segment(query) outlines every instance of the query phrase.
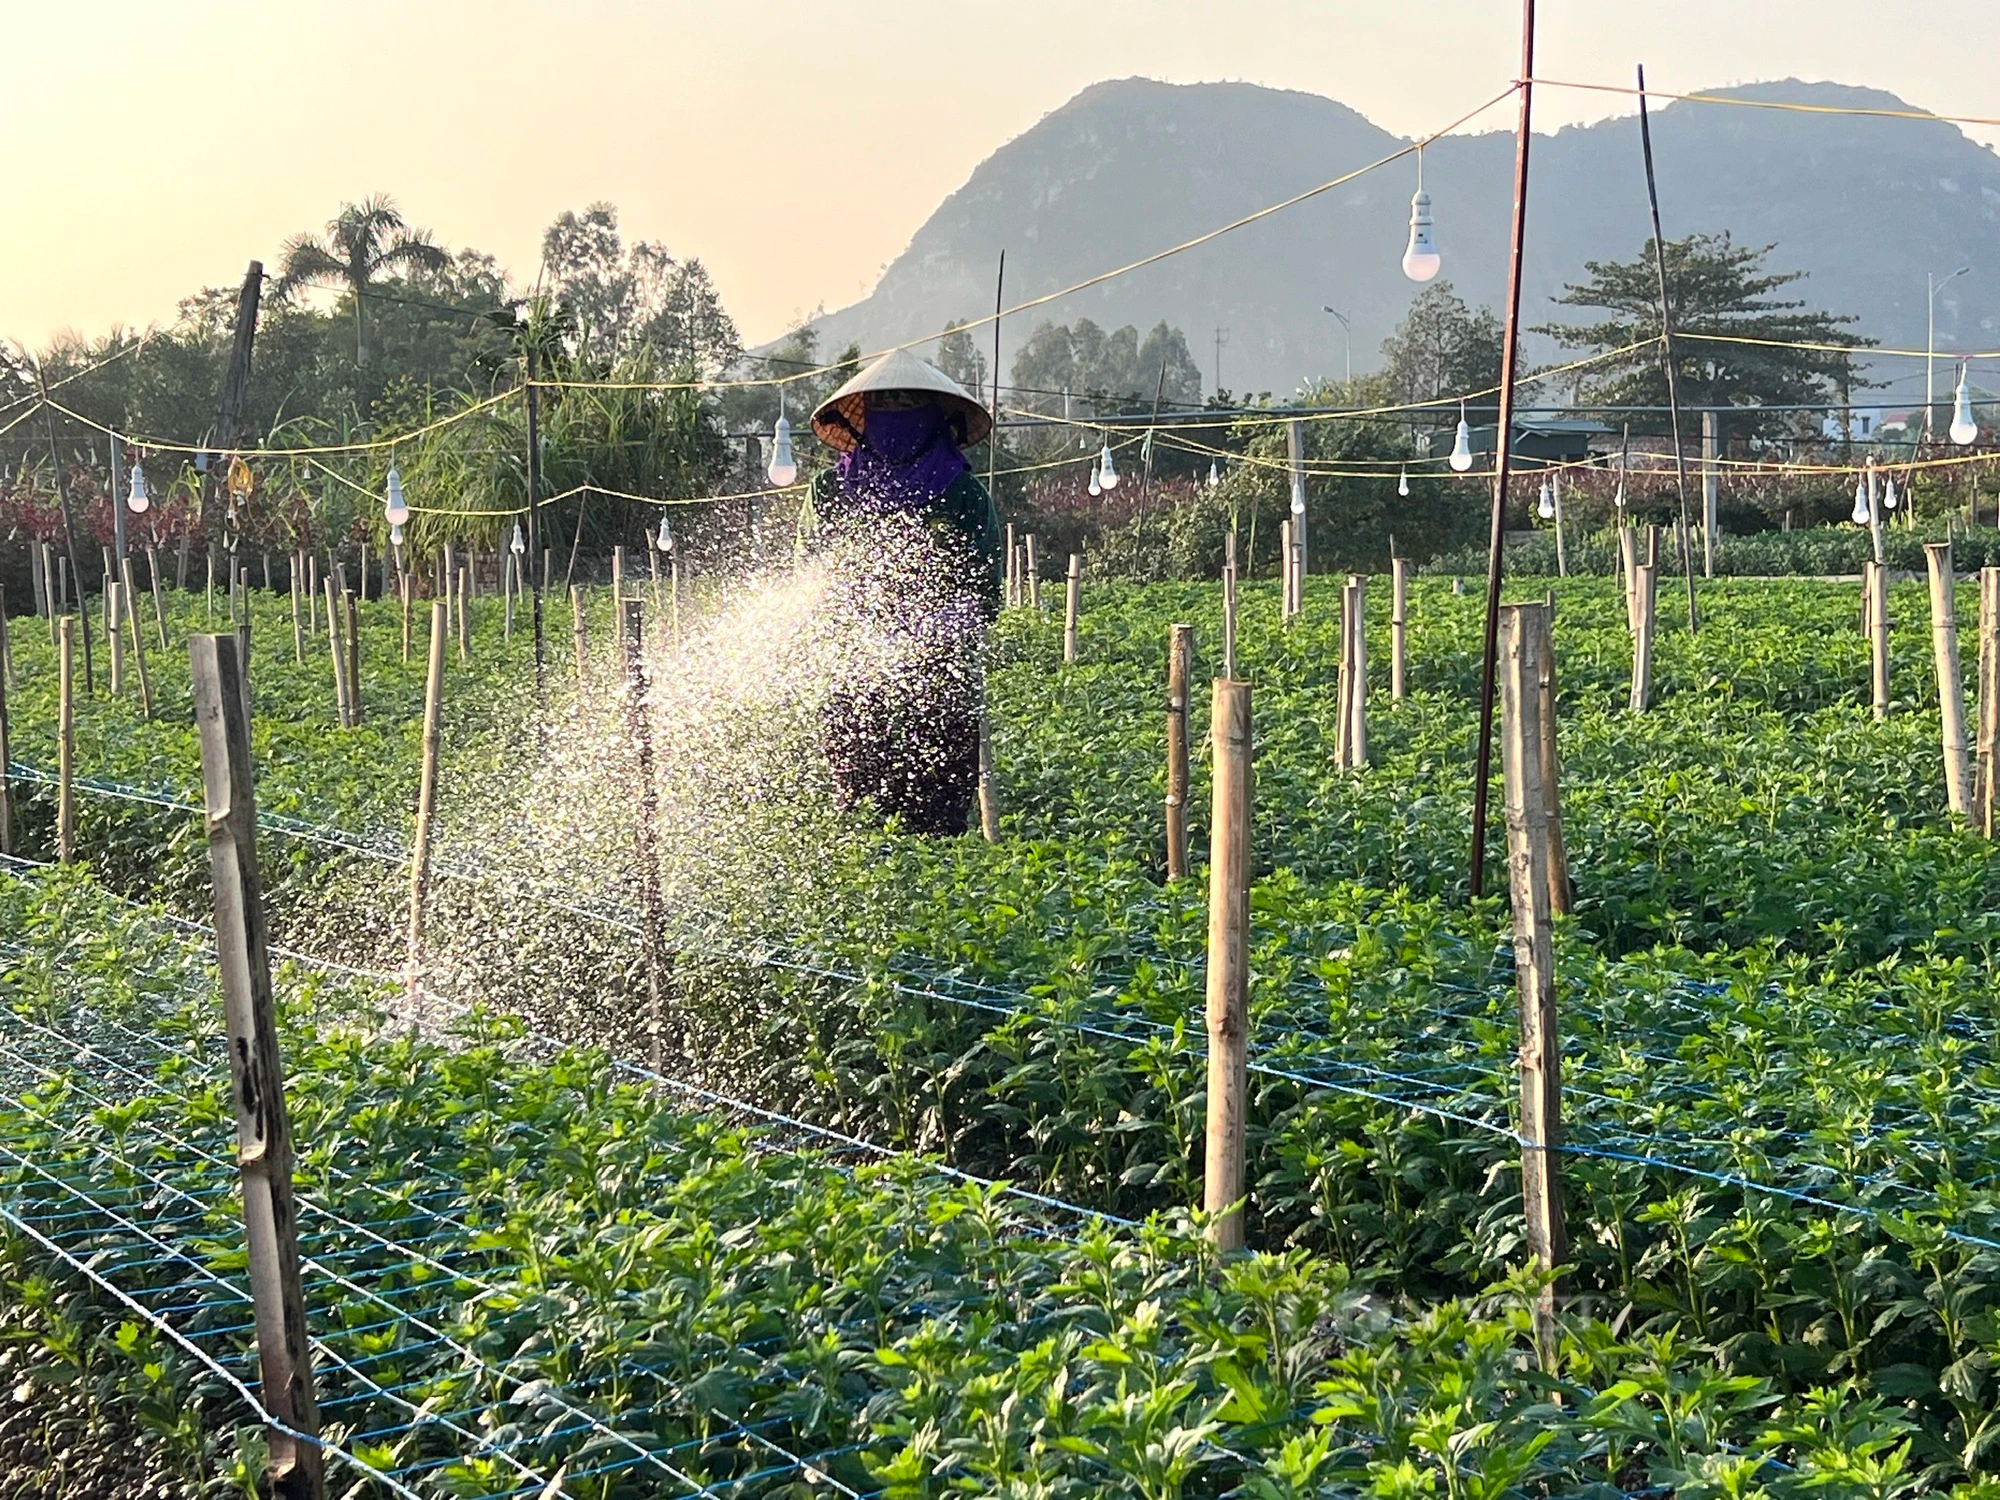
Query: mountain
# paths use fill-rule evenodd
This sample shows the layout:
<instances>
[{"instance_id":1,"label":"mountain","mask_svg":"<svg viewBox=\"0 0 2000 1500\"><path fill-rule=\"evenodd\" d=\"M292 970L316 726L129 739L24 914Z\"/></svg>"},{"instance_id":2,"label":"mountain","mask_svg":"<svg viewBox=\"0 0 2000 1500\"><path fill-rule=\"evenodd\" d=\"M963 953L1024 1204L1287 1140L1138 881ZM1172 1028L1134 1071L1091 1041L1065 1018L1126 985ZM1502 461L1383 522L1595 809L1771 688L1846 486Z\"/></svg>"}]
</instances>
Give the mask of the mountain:
<instances>
[{"instance_id":1,"label":"mountain","mask_svg":"<svg viewBox=\"0 0 2000 1500\"><path fill-rule=\"evenodd\" d=\"M1094 84L993 154L931 214L867 299L817 319L822 350L902 342L991 311L995 260L1006 249L1008 305L1059 290L1192 237L1378 159L1406 143L1333 99L1239 83L1176 85L1137 78ZM1772 266L1811 273L1793 292L1829 310L1858 314L1860 330L1894 346L1923 348L1927 273L1974 268L1938 296L1938 348L1993 346L2000 323L2000 254L1987 253L2000 219L2000 158L1949 123L1674 101L1652 114L1663 224L1668 237L1729 229L1740 243L1776 243ZM1341 373L1344 342L1326 303L1351 316L1355 372L1369 370L1416 289L1399 271L1416 168L1407 158L1196 248L1009 320L1003 334L1003 363L1037 324L1089 317L1106 327L1164 319L1181 326L1212 384L1215 328L1227 329L1220 375L1228 389L1290 391L1305 377ZM1636 115L1535 137L1524 269L1524 322L1549 319L1551 295L1582 275L1586 259L1632 258L1650 235ZM1446 277L1468 301L1499 307L1504 291L1514 135L1502 130L1439 140L1422 157ZM1788 80L1714 92L1769 103L1910 109L1893 95L1865 88ZM1921 395L1921 370L1905 379L1886 399Z\"/></svg>"}]
</instances>

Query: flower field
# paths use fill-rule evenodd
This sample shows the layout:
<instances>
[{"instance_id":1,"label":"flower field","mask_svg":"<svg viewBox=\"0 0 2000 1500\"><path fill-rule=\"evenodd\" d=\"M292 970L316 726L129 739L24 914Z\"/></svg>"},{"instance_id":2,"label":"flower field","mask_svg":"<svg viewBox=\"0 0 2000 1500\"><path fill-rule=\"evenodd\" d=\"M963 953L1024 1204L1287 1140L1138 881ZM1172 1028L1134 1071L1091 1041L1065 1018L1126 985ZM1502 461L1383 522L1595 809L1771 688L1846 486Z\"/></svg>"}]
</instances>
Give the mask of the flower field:
<instances>
[{"instance_id":1,"label":"flower field","mask_svg":"<svg viewBox=\"0 0 2000 1500\"><path fill-rule=\"evenodd\" d=\"M1002 838L922 842L833 814L813 755L812 644L785 602L690 597L686 638L649 652L669 958L657 1013L640 956L629 723L609 659L609 600L594 591L582 671L555 617L541 713L528 631L485 600L447 670L442 812L420 999L402 985L427 617L406 664L394 602L362 604L362 724L337 726L323 628L297 659L283 596L253 595L251 671L260 835L299 1164L301 1242L334 1494L1168 1496L1984 1493L2000 1431L2000 1119L1992 847L1946 814L1925 592L1892 591L1893 712L1875 722L1855 586L1744 578L1710 585L1692 638L1663 582L1652 711L1625 708L1631 649L1615 582L1555 585L1564 829L1577 903L1556 931L1570 1255L1554 1359L1536 1353L1522 1240L1511 922L1503 902L1465 895L1481 600L1426 577L1411 588L1409 697L1370 696L1368 767L1333 766L1338 579L1311 578L1302 619L1281 625L1274 586L1245 586L1238 663L1255 696L1248 1256L1221 1258L1201 1241L1207 778L1195 757L1193 879L1162 879L1164 669L1169 624L1194 622L1204 683L1220 628L1212 588L1091 584L1076 664L1063 664L1060 617L1006 612L989 685ZM255 1383L233 1167L185 637L207 623L200 596L171 596L149 722L132 694L78 701L76 868L54 868L56 673L45 621L13 619L10 712L20 862L0 886L6 977L0 1027L0 1275L49 1363L131 1405L189 1475L251 1471ZM1376 600L1369 655L1388 660L1387 607Z\"/></svg>"}]
</instances>

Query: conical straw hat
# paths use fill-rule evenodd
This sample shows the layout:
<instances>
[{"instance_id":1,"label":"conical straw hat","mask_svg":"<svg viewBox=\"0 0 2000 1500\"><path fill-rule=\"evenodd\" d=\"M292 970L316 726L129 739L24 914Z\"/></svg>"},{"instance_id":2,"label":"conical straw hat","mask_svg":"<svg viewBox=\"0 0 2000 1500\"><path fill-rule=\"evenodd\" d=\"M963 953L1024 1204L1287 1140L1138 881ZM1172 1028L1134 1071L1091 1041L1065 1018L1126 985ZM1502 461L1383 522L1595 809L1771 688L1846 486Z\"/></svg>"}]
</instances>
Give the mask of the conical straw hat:
<instances>
[{"instance_id":1,"label":"conical straw hat","mask_svg":"<svg viewBox=\"0 0 2000 1500\"><path fill-rule=\"evenodd\" d=\"M905 349L889 352L853 377L816 409L811 418L815 435L839 452L850 451L865 428L866 398L870 392L903 391L929 393L948 411L963 414L966 426L966 447L982 442L992 431L992 416L951 378Z\"/></svg>"}]
</instances>

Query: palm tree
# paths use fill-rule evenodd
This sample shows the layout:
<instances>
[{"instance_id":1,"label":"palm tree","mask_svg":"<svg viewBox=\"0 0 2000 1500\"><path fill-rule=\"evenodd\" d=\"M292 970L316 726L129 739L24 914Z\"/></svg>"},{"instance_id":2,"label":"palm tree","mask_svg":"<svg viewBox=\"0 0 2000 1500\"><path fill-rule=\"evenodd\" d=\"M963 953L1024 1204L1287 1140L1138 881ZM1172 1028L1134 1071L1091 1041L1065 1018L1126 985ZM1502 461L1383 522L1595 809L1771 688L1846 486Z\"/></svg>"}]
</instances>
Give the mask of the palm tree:
<instances>
[{"instance_id":1,"label":"palm tree","mask_svg":"<svg viewBox=\"0 0 2000 1500\"><path fill-rule=\"evenodd\" d=\"M343 286L353 295L357 366L367 364L364 300L372 283L385 272L404 267L438 271L451 265L450 253L431 242L428 231L410 229L388 195L376 195L359 204L345 204L337 217L328 223L324 237L305 232L285 242L283 268L273 293L283 299L304 286Z\"/></svg>"}]
</instances>

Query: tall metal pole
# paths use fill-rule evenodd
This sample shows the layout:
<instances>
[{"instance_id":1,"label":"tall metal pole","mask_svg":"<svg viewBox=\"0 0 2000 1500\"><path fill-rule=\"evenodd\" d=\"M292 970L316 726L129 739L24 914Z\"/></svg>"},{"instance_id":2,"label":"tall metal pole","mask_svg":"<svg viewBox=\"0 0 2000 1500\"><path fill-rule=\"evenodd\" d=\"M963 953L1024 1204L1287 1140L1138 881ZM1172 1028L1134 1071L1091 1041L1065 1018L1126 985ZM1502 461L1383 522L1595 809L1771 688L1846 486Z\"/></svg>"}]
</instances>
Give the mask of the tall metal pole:
<instances>
[{"instance_id":1,"label":"tall metal pole","mask_svg":"<svg viewBox=\"0 0 2000 1500\"><path fill-rule=\"evenodd\" d=\"M1491 517L1478 736L1469 868L1469 891L1474 898L1483 895L1485 842L1490 783L1505 510L1509 465L1521 295L1521 281L1530 153L1534 25L1534 0L1523 0L1520 73L1517 82L1519 110L1507 296L1496 441L1495 477Z\"/></svg>"},{"instance_id":2,"label":"tall metal pole","mask_svg":"<svg viewBox=\"0 0 2000 1500\"><path fill-rule=\"evenodd\" d=\"M1685 456L1683 448L1672 316L1668 288L1643 68L1643 64L1637 68L1638 97L1644 164L1651 216L1662 321L1662 357L1665 370L1676 471L1682 562L1686 582L1688 622L1691 634L1698 632L1699 625L1691 551Z\"/></svg>"}]
</instances>

